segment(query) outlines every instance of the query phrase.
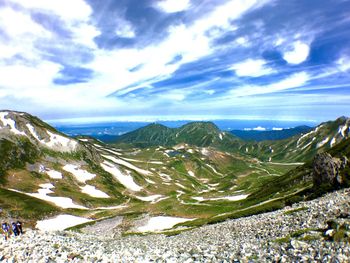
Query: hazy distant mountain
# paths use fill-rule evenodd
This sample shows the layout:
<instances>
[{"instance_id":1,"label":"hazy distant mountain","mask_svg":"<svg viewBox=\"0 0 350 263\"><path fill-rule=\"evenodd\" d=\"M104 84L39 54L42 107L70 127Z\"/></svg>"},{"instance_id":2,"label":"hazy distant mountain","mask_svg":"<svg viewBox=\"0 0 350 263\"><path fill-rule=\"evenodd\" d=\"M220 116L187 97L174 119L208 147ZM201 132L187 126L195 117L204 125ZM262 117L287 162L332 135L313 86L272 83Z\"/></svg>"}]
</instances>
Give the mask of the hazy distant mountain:
<instances>
[{"instance_id":1,"label":"hazy distant mountain","mask_svg":"<svg viewBox=\"0 0 350 263\"><path fill-rule=\"evenodd\" d=\"M298 126L296 127L287 129L275 130L260 131L256 130L232 130L231 133L240 138L244 140L253 141L275 140L279 140L286 139L293 136L300 134L309 132L312 128L313 127L305 126Z\"/></svg>"}]
</instances>

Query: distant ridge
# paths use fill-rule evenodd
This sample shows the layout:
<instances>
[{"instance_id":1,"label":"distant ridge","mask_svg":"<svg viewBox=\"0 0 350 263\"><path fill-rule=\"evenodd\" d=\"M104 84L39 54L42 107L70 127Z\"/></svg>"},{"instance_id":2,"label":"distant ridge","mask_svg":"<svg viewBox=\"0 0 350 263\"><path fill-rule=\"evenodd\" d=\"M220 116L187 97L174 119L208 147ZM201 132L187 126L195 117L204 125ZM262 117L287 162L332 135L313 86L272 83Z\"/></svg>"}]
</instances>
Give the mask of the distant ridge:
<instances>
[{"instance_id":1,"label":"distant ridge","mask_svg":"<svg viewBox=\"0 0 350 263\"><path fill-rule=\"evenodd\" d=\"M179 128L169 128L160 124L151 124L121 136L116 139L115 143L130 143L140 147L159 146L172 146L177 144L184 143L201 147L206 147L210 146L222 148L226 144L240 139L237 138L228 132L222 132L213 122L194 122L183 125Z\"/></svg>"},{"instance_id":2,"label":"distant ridge","mask_svg":"<svg viewBox=\"0 0 350 263\"><path fill-rule=\"evenodd\" d=\"M253 141L277 140L279 140L286 139L299 134L306 133L312 130L313 128L308 126L302 125L304 126L299 126L292 128L285 129L279 130L257 131L255 130L232 130L231 133L244 140Z\"/></svg>"}]
</instances>

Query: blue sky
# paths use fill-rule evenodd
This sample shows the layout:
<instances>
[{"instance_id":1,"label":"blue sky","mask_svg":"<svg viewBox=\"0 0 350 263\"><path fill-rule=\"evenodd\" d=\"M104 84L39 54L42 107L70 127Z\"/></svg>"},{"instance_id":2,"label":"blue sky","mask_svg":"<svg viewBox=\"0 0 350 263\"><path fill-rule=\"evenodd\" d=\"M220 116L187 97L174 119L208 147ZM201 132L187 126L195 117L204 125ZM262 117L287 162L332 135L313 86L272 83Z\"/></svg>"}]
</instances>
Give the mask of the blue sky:
<instances>
[{"instance_id":1,"label":"blue sky","mask_svg":"<svg viewBox=\"0 0 350 263\"><path fill-rule=\"evenodd\" d=\"M58 1L36 0L1 0L0 8L0 108L26 111L45 119L116 120L233 119L328 120L343 115L350 116L350 1L344 0L287 0L62 0Z\"/></svg>"}]
</instances>

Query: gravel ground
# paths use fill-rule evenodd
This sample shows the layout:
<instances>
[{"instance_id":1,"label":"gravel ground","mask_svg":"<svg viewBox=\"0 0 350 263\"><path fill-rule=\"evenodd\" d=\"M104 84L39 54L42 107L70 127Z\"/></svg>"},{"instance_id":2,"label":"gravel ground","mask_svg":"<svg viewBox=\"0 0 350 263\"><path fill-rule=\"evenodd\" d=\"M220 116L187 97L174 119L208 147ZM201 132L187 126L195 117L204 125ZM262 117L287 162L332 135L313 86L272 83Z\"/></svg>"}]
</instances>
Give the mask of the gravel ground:
<instances>
[{"instance_id":1,"label":"gravel ground","mask_svg":"<svg viewBox=\"0 0 350 263\"><path fill-rule=\"evenodd\" d=\"M108 224L115 226L119 224L119 218L91 227L85 233L65 232L58 232L46 233L28 229L23 236L0 241L0 261L5 262L350 262L350 248L349 243L328 241L323 238L321 232L315 229L327 229L326 220L337 218L340 214L344 217L350 216L350 189L343 189L326 195L318 199L297 204L278 211L227 221L218 224L205 226L174 236L155 235L122 237L118 235L101 235L101 232L106 231ZM305 209L289 213L285 213L301 207ZM350 219L340 219L348 222Z\"/></svg>"}]
</instances>

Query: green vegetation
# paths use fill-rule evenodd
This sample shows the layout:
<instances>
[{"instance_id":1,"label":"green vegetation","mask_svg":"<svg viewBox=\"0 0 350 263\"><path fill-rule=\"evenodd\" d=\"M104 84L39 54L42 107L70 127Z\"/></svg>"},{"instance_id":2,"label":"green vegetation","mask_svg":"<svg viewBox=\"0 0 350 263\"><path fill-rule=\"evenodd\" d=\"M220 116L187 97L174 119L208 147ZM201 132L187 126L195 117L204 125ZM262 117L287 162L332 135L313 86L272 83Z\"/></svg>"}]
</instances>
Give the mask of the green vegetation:
<instances>
[{"instance_id":1,"label":"green vegetation","mask_svg":"<svg viewBox=\"0 0 350 263\"><path fill-rule=\"evenodd\" d=\"M309 209L306 207L300 207L298 208L289 210L284 212L285 215L290 215L300 211L304 211Z\"/></svg>"}]
</instances>

